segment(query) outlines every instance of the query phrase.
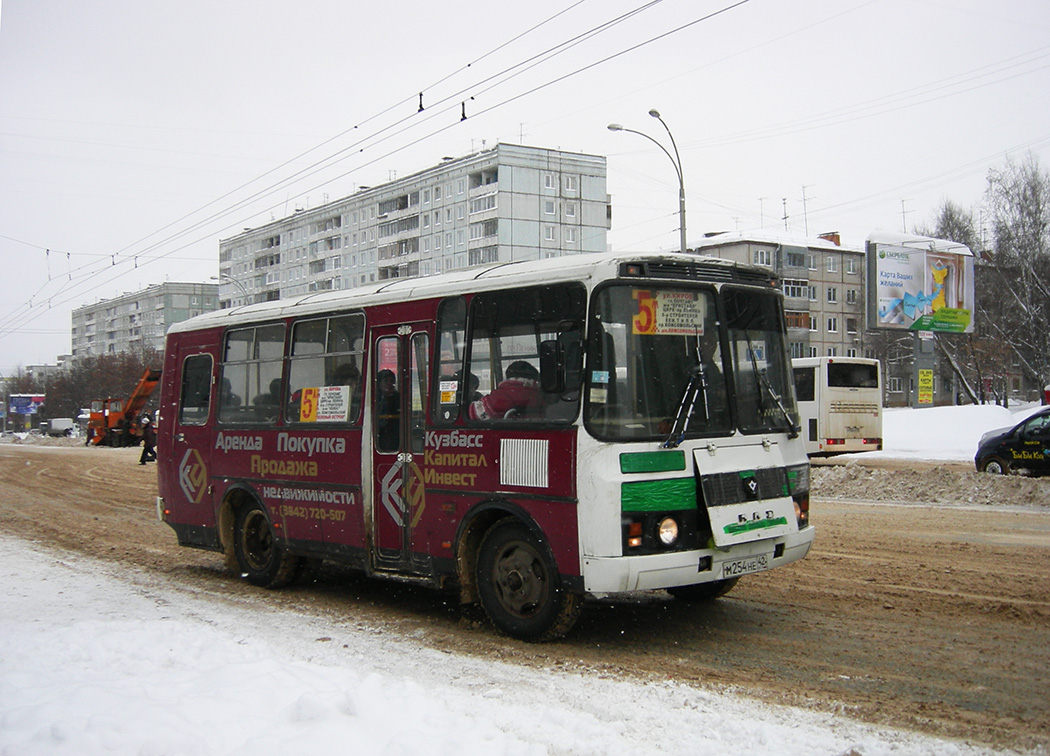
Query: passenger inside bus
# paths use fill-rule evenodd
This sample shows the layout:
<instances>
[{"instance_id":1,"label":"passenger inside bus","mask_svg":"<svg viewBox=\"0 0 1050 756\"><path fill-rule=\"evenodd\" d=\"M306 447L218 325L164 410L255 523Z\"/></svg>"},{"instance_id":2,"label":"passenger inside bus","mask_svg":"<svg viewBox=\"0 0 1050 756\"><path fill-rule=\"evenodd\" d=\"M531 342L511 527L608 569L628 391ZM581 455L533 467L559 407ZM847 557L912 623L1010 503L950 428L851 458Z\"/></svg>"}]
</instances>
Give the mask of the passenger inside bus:
<instances>
[{"instance_id":1,"label":"passenger inside bus","mask_svg":"<svg viewBox=\"0 0 1050 756\"><path fill-rule=\"evenodd\" d=\"M506 370L506 379L487 395L480 398L470 404L469 413L471 419L482 420L523 417L536 414L542 411L544 407L543 395L540 388L539 373L535 366L523 360L517 360L509 365Z\"/></svg>"},{"instance_id":2,"label":"passenger inside bus","mask_svg":"<svg viewBox=\"0 0 1050 756\"><path fill-rule=\"evenodd\" d=\"M335 368L326 385L331 386L345 386L349 388L349 406L347 419L352 421L356 419L358 414L360 394L359 390L360 374L356 366L352 363L342 363Z\"/></svg>"},{"instance_id":3,"label":"passenger inside bus","mask_svg":"<svg viewBox=\"0 0 1050 756\"><path fill-rule=\"evenodd\" d=\"M388 369L383 369L376 374L376 444L379 451L386 452L398 451L399 447L400 415L400 397L397 390L395 373Z\"/></svg>"},{"instance_id":4,"label":"passenger inside bus","mask_svg":"<svg viewBox=\"0 0 1050 756\"><path fill-rule=\"evenodd\" d=\"M252 404L256 412L261 419L272 421L276 419L280 403L281 379L276 378L270 381L267 393L260 394L253 398Z\"/></svg>"}]
</instances>

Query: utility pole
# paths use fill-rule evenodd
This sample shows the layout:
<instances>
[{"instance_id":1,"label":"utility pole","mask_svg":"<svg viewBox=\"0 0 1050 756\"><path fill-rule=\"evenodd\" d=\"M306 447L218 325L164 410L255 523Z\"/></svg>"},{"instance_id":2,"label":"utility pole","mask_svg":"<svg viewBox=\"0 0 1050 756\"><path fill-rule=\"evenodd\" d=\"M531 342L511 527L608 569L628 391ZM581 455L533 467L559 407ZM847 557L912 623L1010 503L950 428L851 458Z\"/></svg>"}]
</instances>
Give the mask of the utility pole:
<instances>
[{"instance_id":1,"label":"utility pole","mask_svg":"<svg viewBox=\"0 0 1050 756\"><path fill-rule=\"evenodd\" d=\"M786 232L788 229L788 215L786 201L787 203L787 197L782 198L783 210L783 214L784 228Z\"/></svg>"},{"instance_id":2,"label":"utility pole","mask_svg":"<svg viewBox=\"0 0 1050 756\"><path fill-rule=\"evenodd\" d=\"M803 206L804 224L805 234L808 239L809 234L808 227L808 220L807 199L806 192L807 186L803 184L802 189L802 198Z\"/></svg>"},{"instance_id":3,"label":"utility pole","mask_svg":"<svg viewBox=\"0 0 1050 756\"><path fill-rule=\"evenodd\" d=\"M906 200L901 198L902 229L903 228L903 233L907 234L907 230L906 219L907 211L905 207Z\"/></svg>"}]
</instances>

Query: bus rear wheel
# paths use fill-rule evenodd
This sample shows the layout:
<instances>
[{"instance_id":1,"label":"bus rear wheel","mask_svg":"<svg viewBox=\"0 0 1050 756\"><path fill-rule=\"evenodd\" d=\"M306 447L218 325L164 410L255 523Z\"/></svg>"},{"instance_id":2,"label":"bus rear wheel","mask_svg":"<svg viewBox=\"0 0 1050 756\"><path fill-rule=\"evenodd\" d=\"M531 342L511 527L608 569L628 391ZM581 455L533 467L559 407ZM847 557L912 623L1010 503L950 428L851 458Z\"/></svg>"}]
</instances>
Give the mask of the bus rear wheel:
<instances>
[{"instance_id":1,"label":"bus rear wheel","mask_svg":"<svg viewBox=\"0 0 1050 756\"><path fill-rule=\"evenodd\" d=\"M275 536L266 512L260 504L254 503L239 510L235 522L234 542L235 554L242 574L252 584L263 587L276 588L286 586L295 580L302 568L302 560L298 557L288 555L283 545Z\"/></svg>"},{"instance_id":2,"label":"bus rear wheel","mask_svg":"<svg viewBox=\"0 0 1050 756\"><path fill-rule=\"evenodd\" d=\"M712 601L728 593L738 582L739 578L728 579L669 588L666 590L676 599L688 602L699 602Z\"/></svg>"},{"instance_id":3,"label":"bus rear wheel","mask_svg":"<svg viewBox=\"0 0 1050 756\"><path fill-rule=\"evenodd\" d=\"M482 607L492 623L507 635L528 641L543 641L561 637L569 631L577 620L582 604L582 597L561 588L556 567L540 542L524 524L515 520L503 520L492 527L485 536L480 548L477 565L477 586Z\"/></svg>"}]
</instances>

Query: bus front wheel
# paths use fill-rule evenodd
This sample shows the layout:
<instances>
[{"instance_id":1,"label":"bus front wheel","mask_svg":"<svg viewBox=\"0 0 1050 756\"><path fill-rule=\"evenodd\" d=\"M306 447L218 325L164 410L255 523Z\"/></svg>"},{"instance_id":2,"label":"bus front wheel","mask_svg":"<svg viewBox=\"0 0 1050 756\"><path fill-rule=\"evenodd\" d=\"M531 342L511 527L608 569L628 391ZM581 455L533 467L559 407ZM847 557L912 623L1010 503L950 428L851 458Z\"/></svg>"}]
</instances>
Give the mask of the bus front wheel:
<instances>
[{"instance_id":1,"label":"bus front wheel","mask_svg":"<svg viewBox=\"0 0 1050 756\"><path fill-rule=\"evenodd\" d=\"M288 555L284 547L276 537L265 511L260 504L254 503L239 510L235 521L234 544L236 558L243 576L254 585L272 588L282 587L294 581L300 570L303 561L298 557Z\"/></svg>"},{"instance_id":2,"label":"bus front wheel","mask_svg":"<svg viewBox=\"0 0 1050 756\"><path fill-rule=\"evenodd\" d=\"M581 596L566 591L561 588L556 567L539 541L523 523L515 520L504 520L491 528L482 541L477 562L477 586L482 607L492 623L507 635L529 641L543 641L561 637L571 629L579 615L582 602Z\"/></svg>"}]
</instances>

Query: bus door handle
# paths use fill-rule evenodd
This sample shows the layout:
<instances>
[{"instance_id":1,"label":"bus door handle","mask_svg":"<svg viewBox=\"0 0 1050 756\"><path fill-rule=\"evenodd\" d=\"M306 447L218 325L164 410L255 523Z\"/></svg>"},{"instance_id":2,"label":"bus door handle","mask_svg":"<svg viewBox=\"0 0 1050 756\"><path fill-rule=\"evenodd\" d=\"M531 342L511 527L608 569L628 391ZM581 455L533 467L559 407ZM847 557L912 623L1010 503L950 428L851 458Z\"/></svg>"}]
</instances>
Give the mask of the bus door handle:
<instances>
[{"instance_id":1,"label":"bus door handle","mask_svg":"<svg viewBox=\"0 0 1050 756\"><path fill-rule=\"evenodd\" d=\"M413 459L413 455L410 453L402 452L397 455L397 461L404 463L411 463Z\"/></svg>"},{"instance_id":2,"label":"bus door handle","mask_svg":"<svg viewBox=\"0 0 1050 756\"><path fill-rule=\"evenodd\" d=\"M180 432L175 435L175 440L179 442L185 442L185 437L184 433Z\"/></svg>"}]
</instances>

